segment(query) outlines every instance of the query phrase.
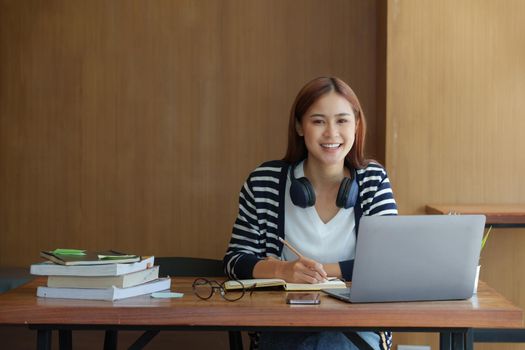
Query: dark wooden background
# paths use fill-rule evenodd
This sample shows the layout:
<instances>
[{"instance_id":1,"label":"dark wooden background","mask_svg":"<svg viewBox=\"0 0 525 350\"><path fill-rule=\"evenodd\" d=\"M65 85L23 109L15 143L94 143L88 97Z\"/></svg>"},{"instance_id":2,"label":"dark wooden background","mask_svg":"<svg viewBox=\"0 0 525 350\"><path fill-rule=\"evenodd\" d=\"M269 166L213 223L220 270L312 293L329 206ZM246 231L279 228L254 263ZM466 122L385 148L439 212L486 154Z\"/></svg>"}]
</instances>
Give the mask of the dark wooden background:
<instances>
[{"instance_id":1,"label":"dark wooden background","mask_svg":"<svg viewBox=\"0 0 525 350\"><path fill-rule=\"evenodd\" d=\"M284 155L289 108L299 88L314 76L334 74L349 82L360 98L369 120L368 155L385 162L402 214L420 214L428 203L487 204L522 204L525 197L522 175L525 170L525 117L525 69L524 2L520 0L363 1L353 0L240 0L160 1L0 0L0 266L26 266L38 260L38 250L61 247L112 248L146 254L222 258L237 211L237 194L248 173L264 160L279 158ZM525 306L525 293L522 289L525 262L523 229L495 229L482 255L481 278L517 305ZM151 348L183 347L226 349L227 334L161 333ZM0 329L4 348L34 349L34 334L25 330ZM419 334L395 334L396 344L438 344L436 335ZM102 332L80 332L73 341L82 350L101 346ZM521 345L484 344L475 348L515 350L525 348ZM122 334L121 348L130 344L136 334Z\"/></svg>"},{"instance_id":2,"label":"dark wooden background","mask_svg":"<svg viewBox=\"0 0 525 350\"><path fill-rule=\"evenodd\" d=\"M222 258L237 214L238 191L249 172L263 161L283 157L285 150L289 109L297 92L308 80L321 75L337 75L349 83L360 97L369 121L369 156L384 159L384 138L375 136L384 132L384 74L380 76L384 38L378 39L380 4L376 1L217 1L213 0L195 1L11 1L1 0L0 5L0 229L0 265L26 266L38 259L38 250L65 247L96 249L109 248L159 256L189 256Z\"/></svg>"}]
</instances>

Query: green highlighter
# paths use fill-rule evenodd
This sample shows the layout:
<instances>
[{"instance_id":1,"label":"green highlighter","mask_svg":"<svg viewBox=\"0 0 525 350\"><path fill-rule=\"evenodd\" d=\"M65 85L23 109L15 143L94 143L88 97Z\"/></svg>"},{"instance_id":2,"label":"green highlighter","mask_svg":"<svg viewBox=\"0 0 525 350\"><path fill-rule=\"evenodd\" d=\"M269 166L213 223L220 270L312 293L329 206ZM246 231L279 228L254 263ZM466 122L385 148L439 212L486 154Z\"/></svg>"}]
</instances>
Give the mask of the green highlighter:
<instances>
[{"instance_id":1,"label":"green highlighter","mask_svg":"<svg viewBox=\"0 0 525 350\"><path fill-rule=\"evenodd\" d=\"M183 293L169 292L155 292L151 294L151 297L156 298L181 298L185 295Z\"/></svg>"},{"instance_id":2,"label":"green highlighter","mask_svg":"<svg viewBox=\"0 0 525 350\"><path fill-rule=\"evenodd\" d=\"M54 254L65 255L72 255L81 256L86 255L85 250L75 249L68 249L58 248L53 251Z\"/></svg>"}]
</instances>

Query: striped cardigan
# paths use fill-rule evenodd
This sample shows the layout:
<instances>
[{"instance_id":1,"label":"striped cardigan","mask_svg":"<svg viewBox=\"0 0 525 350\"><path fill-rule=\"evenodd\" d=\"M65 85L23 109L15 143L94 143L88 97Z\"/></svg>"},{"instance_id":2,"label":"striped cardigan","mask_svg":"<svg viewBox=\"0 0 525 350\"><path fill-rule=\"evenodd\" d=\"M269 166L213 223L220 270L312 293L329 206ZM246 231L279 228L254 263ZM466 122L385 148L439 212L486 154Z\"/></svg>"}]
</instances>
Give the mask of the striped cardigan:
<instances>
[{"instance_id":1,"label":"striped cardigan","mask_svg":"<svg viewBox=\"0 0 525 350\"><path fill-rule=\"evenodd\" d=\"M271 161L262 164L251 173L241 189L239 197L239 212L233 227L231 239L224 260L225 271L230 278L237 279L248 279L253 278L253 269L256 263L268 256L279 258L282 252L283 246L278 237L285 238L284 228L285 212L285 192L288 173L290 165L282 161ZM366 168L357 170L357 177L359 189L359 196L354 210L357 236L359 225L359 221L362 215L397 215L397 207L386 172L378 163L370 163ZM348 260L339 262L344 280L351 281L354 260ZM390 349L392 342L392 332L378 332L380 349L385 350ZM258 333L250 334L253 347L257 349L258 339ZM347 336L360 338L356 332Z\"/></svg>"},{"instance_id":2,"label":"striped cardigan","mask_svg":"<svg viewBox=\"0 0 525 350\"><path fill-rule=\"evenodd\" d=\"M285 238L284 227L284 206L286 184L289 168L289 164L282 161L271 161L262 164L251 173L241 189L239 197L239 212L233 227L231 239L224 260L225 271L230 278L241 279L253 278L252 272L255 265L258 261L268 256L279 258L282 252L283 246L278 237ZM357 177L359 188L358 202L354 208L356 227L356 234L358 233L359 221L362 215L397 215L397 208L386 172L378 163L370 163L366 168L357 170ZM339 262L344 280L352 280L353 260Z\"/></svg>"}]
</instances>

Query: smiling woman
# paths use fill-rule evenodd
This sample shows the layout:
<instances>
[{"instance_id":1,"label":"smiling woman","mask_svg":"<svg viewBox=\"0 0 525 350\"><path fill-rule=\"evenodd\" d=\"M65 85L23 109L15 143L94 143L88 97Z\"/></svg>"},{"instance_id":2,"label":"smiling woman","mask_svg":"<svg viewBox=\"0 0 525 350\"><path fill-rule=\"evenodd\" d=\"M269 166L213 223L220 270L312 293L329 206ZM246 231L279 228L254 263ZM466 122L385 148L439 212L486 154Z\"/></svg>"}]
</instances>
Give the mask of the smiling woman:
<instances>
[{"instance_id":1,"label":"smiling woman","mask_svg":"<svg viewBox=\"0 0 525 350\"><path fill-rule=\"evenodd\" d=\"M364 158L364 145L366 129L365 117L357 96L347 84L335 77L320 77L309 82L299 92L292 106L288 128L288 147L284 159L264 163L252 172L241 190L239 198L239 213L235 222L229 246L224 259L225 270L232 279L269 278L278 278L297 283L318 283L326 280L329 276L351 280L360 218L364 215L397 215L397 208L386 172L378 163ZM351 334L334 333L278 333L266 332L261 334L260 341L261 348L274 349L388 349L391 344L391 332L359 332ZM282 243L285 238L298 252L291 250Z\"/></svg>"},{"instance_id":2,"label":"smiling woman","mask_svg":"<svg viewBox=\"0 0 525 350\"><path fill-rule=\"evenodd\" d=\"M309 153L308 164L312 169L339 165L350 151L353 145L355 136L355 116L350 103L343 97L333 91L318 99L309 109L301 120L296 121L296 130L298 135L304 138L305 143Z\"/></svg>"},{"instance_id":3,"label":"smiling woman","mask_svg":"<svg viewBox=\"0 0 525 350\"><path fill-rule=\"evenodd\" d=\"M345 155L347 162L354 168L363 168L367 163L364 156L364 152L366 131L366 120L359 101L353 90L344 82L338 78L334 77L321 77L311 81L303 87L297 96L292 107L288 131L288 145L286 154L283 160L289 162L296 162L307 157L308 151L304 140L297 130L297 125L302 123L303 116L307 116L308 112L315 113L314 108L335 108L337 106L329 104L335 99L338 103L342 113L350 113L354 119L355 137L353 147ZM347 109L351 107L351 112Z\"/></svg>"}]
</instances>

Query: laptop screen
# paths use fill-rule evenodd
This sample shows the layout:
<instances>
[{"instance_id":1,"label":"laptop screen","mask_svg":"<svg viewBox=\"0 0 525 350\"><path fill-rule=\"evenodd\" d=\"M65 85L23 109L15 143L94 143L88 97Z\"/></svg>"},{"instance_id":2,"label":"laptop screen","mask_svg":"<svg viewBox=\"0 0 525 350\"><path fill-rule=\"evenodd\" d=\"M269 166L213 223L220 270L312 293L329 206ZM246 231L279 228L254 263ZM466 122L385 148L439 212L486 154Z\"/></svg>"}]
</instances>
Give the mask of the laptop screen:
<instances>
[{"instance_id":1,"label":"laptop screen","mask_svg":"<svg viewBox=\"0 0 525 350\"><path fill-rule=\"evenodd\" d=\"M457 216L435 215L423 215L419 216L364 216L361 220L354 265L351 296L351 302L372 302L465 299L472 296L475 277L478 263L485 220L484 215L463 215Z\"/></svg>"}]
</instances>

